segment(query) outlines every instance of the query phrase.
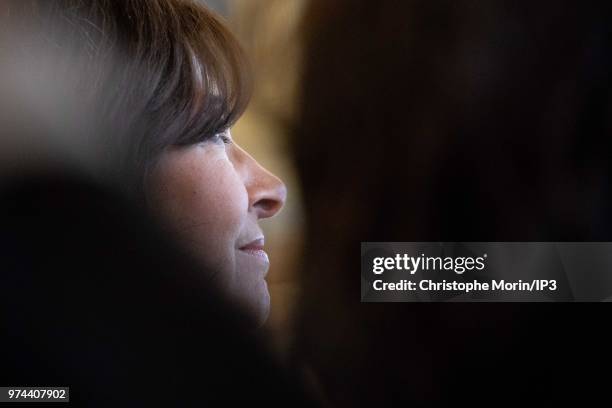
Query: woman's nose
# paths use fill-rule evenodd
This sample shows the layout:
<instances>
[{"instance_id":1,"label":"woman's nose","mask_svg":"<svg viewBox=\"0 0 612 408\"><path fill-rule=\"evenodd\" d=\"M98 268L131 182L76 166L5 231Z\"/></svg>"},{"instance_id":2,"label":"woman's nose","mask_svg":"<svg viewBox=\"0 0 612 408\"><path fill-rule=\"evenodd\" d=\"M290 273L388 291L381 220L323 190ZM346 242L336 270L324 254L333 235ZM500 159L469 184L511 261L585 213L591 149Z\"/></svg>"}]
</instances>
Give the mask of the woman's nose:
<instances>
[{"instance_id":1,"label":"woman's nose","mask_svg":"<svg viewBox=\"0 0 612 408\"><path fill-rule=\"evenodd\" d=\"M277 177L256 163L259 168L260 173L258 182L254 183L248 188L250 205L254 210L259 218L268 218L273 216L281 210L285 203L287 195L287 190L285 184Z\"/></svg>"},{"instance_id":2,"label":"woman's nose","mask_svg":"<svg viewBox=\"0 0 612 408\"><path fill-rule=\"evenodd\" d=\"M245 186L247 190L249 201L249 210L254 211L259 219L272 217L280 211L285 203L287 195L287 189L284 183L276 176L262 166L246 152L238 146L236 146L240 151L243 163Z\"/></svg>"}]
</instances>

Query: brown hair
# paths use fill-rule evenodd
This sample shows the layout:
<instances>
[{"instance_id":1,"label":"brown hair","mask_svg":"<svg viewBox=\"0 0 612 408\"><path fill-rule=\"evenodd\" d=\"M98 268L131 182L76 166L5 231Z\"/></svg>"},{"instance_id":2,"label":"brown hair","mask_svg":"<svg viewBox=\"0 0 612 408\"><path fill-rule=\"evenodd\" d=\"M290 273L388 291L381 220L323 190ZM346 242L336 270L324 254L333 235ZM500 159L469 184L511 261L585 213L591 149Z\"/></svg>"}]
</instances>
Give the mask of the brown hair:
<instances>
[{"instance_id":1,"label":"brown hair","mask_svg":"<svg viewBox=\"0 0 612 408\"><path fill-rule=\"evenodd\" d=\"M174 145L185 146L206 140L230 127L244 111L250 96L250 84L246 62L239 44L220 20L204 7L189 0L10 0L1 7L0 18L7 17L12 26L21 28L21 33L34 30L42 49L51 48L49 56L63 61L44 77L52 81L54 75L66 76L78 92L72 95L77 103L89 103L91 118L88 131L100 135L116 175L140 191L147 170L164 148ZM26 41L19 41L22 48L31 45ZM33 60L44 58L39 51Z\"/></svg>"}]
</instances>

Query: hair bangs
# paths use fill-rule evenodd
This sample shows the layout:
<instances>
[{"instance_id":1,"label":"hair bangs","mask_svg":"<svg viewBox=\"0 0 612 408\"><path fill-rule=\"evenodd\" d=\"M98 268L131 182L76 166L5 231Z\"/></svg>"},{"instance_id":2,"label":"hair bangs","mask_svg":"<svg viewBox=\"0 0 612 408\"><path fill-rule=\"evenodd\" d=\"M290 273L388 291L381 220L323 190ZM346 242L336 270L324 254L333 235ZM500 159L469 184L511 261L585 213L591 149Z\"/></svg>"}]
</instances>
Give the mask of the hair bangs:
<instances>
[{"instance_id":1,"label":"hair bangs","mask_svg":"<svg viewBox=\"0 0 612 408\"><path fill-rule=\"evenodd\" d=\"M249 67L243 51L237 41L219 19L209 11L200 7L196 7L184 1L180 6L190 9L179 14L182 19L181 24L184 30L181 37L182 69L183 74L177 90L179 98L187 98L181 131L175 132L169 143L175 145L188 145L201 142L231 127L243 113L250 99L252 86Z\"/></svg>"},{"instance_id":2,"label":"hair bangs","mask_svg":"<svg viewBox=\"0 0 612 408\"><path fill-rule=\"evenodd\" d=\"M104 148L109 173L124 180L139 195L146 174L166 147L185 146L202 142L231 127L245 110L251 96L252 80L246 57L241 47L221 19L194 0L104 0L94 1L72 0L27 0L0 0L0 31L12 30L8 34L17 33L22 24L25 28L33 27L32 46L41 44L41 50L51 50L46 54L37 53L36 57L51 61L53 69L42 72L59 85L63 80L67 85L62 88L63 104L72 103L84 112L78 118L84 128L83 133L91 132Z\"/></svg>"}]
</instances>

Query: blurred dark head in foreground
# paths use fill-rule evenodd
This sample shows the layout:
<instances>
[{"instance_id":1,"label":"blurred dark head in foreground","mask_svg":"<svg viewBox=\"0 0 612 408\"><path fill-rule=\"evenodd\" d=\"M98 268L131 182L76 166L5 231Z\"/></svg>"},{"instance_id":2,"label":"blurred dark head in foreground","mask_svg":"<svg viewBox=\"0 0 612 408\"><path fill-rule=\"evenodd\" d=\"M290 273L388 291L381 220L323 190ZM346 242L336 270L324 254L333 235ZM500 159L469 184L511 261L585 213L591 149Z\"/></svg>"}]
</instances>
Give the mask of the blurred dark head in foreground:
<instances>
[{"instance_id":1,"label":"blurred dark head in foreground","mask_svg":"<svg viewBox=\"0 0 612 408\"><path fill-rule=\"evenodd\" d=\"M609 355L600 343L602 326L595 314L578 307L501 304L359 304L359 241L609 241L612 237L611 99L612 41L610 8L600 3L481 1L316 1L311 1L304 24L306 44L302 110L294 147L303 184L308 227L304 272L304 307L297 349L310 362L333 400L343 406L381 406L425 402L498 402L500 398L547 401L580 395L592 379L575 379L575 375L595 372L595 362ZM566 340L577 333L582 337L573 345Z\"/></svg>"}]
</instances>

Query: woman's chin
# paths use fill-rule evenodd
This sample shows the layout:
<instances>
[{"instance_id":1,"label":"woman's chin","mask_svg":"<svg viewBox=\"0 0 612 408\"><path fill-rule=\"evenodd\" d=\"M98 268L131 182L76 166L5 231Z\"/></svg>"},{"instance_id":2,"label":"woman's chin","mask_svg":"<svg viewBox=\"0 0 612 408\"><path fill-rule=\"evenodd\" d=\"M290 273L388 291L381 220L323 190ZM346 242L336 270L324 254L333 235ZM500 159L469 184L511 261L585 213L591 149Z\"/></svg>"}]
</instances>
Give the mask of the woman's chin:
<instances>
[{"instance_id":1,"label":"woman's chin","mask_svg":"<svg viewBox=\"0 0 612 408\"><path fill-rule=\"evenodd\" d=\"M267 283L263 278L253 292L248 294L250 298L248 301L249 304L247 312L252 318L256 327L260 327L265 324L269 316L270 310L270 296Z\"/></svg>"},{"instance_id":2,"label":"woman's chin","mask_svg":"<svg viewBox=\"0 0 612 408\"><path fill-rule=\"evenodd\" d=\"M258 327L265 323L270 313L270 294L268 289L268 285L265 279L269 266L269 261L267 257L252 254L239 250L236 255L236 267L235 294L247 313L252 319Z\"/></svg>"},{"instance_id":3,"label":"woman's chin","mask_svg":"<svg viewBox=\"0 0 612 408\"><path fill-rule=\"evenodd\" d=\"M247 324L250 326L260 327L267 321L270 311L270 295L266 280L260 277L260 278L245 285L245 281L240 281L241 285L237 287L229 288L227 293L230 299L237 304L245 316L248 320Z\"/></svg>"}]
</instances>

